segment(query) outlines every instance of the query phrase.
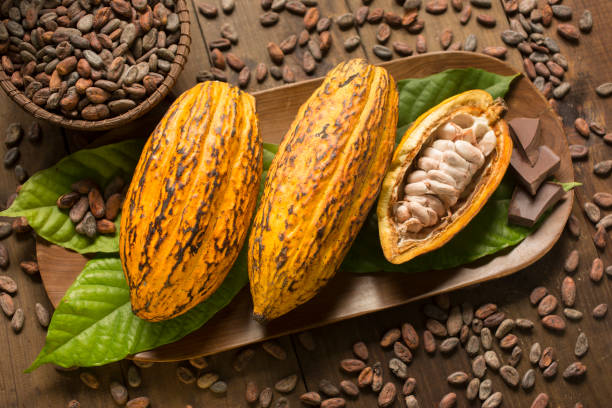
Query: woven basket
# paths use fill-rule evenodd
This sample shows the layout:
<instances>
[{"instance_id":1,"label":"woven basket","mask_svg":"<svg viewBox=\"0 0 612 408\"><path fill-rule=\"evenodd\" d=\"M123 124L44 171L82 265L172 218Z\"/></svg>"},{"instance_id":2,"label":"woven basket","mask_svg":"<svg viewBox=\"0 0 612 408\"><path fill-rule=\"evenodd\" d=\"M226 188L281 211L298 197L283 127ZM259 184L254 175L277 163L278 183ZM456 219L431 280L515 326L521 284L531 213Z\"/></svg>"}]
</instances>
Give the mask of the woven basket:
<instances>
[{"instance_id":1,"label":"woven basket","mask_svg":"<svg viewBox=\"0 0 612 408\"><path fill-rule=\"evenodd\" d=\"M95 121L68 119L60 115L47 111L35 104L13 85L6 73L0 68L0 85L5 92L10 97L20 106L35 117L69 129L89 131L101 131L111 129L130 122L149 112L153 107L163 100L175 83L187 60L191 45L189 15L186 0L176 0L176 12L179 16L180 26L180 34L176 56L164 80L156 90L146 99L132 109L120 115L103 120Z\"/></svg>"}]
</instances>

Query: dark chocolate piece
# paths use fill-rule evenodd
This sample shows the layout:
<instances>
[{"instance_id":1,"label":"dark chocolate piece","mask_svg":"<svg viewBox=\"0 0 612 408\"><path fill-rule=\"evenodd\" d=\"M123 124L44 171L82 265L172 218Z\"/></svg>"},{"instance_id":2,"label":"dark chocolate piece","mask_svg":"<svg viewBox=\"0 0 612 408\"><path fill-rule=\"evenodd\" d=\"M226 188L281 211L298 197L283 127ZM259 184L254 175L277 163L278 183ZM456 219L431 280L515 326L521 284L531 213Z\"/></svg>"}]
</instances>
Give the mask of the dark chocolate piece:
<instances>
[{"instance_id":1,"label":"dark chocolate piece","mask_svg":"<svg viewBox=\"0 0 612 408\"><path fill-rule=\"evenodd\" d=\"M511 158L511 164L521 182L532 195L535 195L539 187L547 178L558 170L560 165L560 159L548 146L542 145L538 147L539 153L539 157L535 165L531 166L530 162L514 148Z\"/></svg>"},{"instance_id":2,"label":"dark chocolate piece","mask_svg":"<svg viewBox=\"0 0 612 408\"><path fill-rule=\"evenodd\" d=\"M540 122L538 118L516 118L508 121L515 144L515 145L524 157L530 162L531 166L534 166L538 160L539 154L538 146L540 145Z\"/></svg>"},{"instance_id":3,"label":"dark chocolate piece","mask_svg":"<svg viewBox=\"0 0 612 408\"><path fill-rule=\"evenodd\" d=\"M545 211L553 206L564 197L565 193L561 185L555 183L547 182L540 187L535 196L530 195L521 185L516 186L509 206L508 219L510 223L526 227L531 227L535 225Z\"/></svg>"}]
</instances>

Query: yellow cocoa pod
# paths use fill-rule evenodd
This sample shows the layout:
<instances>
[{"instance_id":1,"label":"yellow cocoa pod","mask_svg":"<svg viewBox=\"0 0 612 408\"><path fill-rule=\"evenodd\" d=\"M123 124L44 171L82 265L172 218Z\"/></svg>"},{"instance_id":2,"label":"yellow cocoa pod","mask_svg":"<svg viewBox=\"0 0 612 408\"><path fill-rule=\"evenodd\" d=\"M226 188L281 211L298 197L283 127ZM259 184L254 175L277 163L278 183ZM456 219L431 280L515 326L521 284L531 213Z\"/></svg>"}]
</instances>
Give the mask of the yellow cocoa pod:
<instances>
[{"instance_id":1,"label":"yellow cocoa pod","mask_svg":"<svg viewBox=\"0 0 612 408\"><path fill-rule=\"evenodd\" d=\"M471 90L449 98L420 116L405 133L395 152L389 171L385 177L377 208L380 241L386 258L394 264L404 263L419 255L441 247L466 226L480 210L500 183L507 169L512 151L512 143L506 122L501 117L505 110L505 105L502 99L495 100L485 91Z\"/></svg>"},{"instance_id":2,"label":"yellow cocoa pod","mask_svg":"<svg viewBox=\"0 0 612 408\"><path fill-rule=\"evenodd\" d=\"M394 80L385 69L367 64L364 60L356 59L339 65L329 72L321 85L301 107L289 130L282 141L270 167L262 198L253 223L248 252L250 286L254 305L253 315L256 320L265 321L279 317L312 298L335 273L363 223L377 196L392 154L397 121L398 95Z\"/></svg>"},{"instance_id":3,"label":"yellow cocoa pod","mask_svg":"<svg viewBox=\"0 0 612 408\"><path fill-rule=\"evenodd\" d=\"M204 82L183 93L171 106L148 140L141 155L123 205L120 235L120 255L130 291L132 309L139 318L151 321L161 321L181 315L207 298L220 286L236 259L245 240L257 199L262 171L262 141L260 136L253 97L222 82Z\"/></svg>"}]
</instances>

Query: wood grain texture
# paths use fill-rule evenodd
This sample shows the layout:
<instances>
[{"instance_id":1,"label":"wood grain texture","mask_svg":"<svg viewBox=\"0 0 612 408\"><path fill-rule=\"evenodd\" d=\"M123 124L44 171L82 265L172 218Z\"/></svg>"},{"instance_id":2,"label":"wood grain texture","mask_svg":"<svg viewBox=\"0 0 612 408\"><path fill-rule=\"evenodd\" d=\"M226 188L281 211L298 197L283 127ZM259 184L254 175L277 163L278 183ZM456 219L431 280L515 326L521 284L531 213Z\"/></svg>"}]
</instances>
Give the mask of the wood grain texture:
<instances>
[{"instance_id":1,"label":"wood grain texture","mask_svg":"<svg viewBox=\"0 0 612 408\"><path fill-rule=\"evenodd\" d=\"M135 355L137 359L161 361L171 361L228 350L268 338L334 322L399 305L425 297L511 274L533 263L550 249L560 235L571 208L573 197L571 192L567 199L558 206L547 221L533 234L516 247L494 257L489 257L467 266L433 274L385 274L355 275L348 272L339 273L312 301L264 327L252 321L250 299L246 291L241 292L232 304L200 329L178 342ZM507 98L509 109L507 117L536 116L541 118L543 141L562 157L562 165L555 177L563 181L573 181L572 166L560 123L547 107L546 102L525 78L519 78ZM258 117L265 141L278 142L301 105L321 81L312 80L294 85L256 93ZM436 73L441 68L474 66L502 74L512 74L510 67L493 58L462 52L450 53L433 53L390 62L384 65L397 80L409 77L420 77ZM38 248L41 276L55 305L82 269L83 258L60 247L39 243Z\"/></svg>"},{"instance_id":2,"label":"wood grain texture","mask_svg":"<svg viewBox=\"0 0 612 408\"><path fill-rule=\"evenodd\" d=\"M239 4L231 15L224 15L221 11L216 19L207 19L198 13L199 24L207 43L221 38L220 31L222 26L227 23L231 24L239 34L237 44L233 45L229 51L242 59L251 71L251 80L246 90L252 91L264 89L284 84L283 80L276 80L269 74L265 81L258 83L255 78L255 70L258 63L262 62L270 68L274 65L266 49L267 43L272 42L278 44L291 35L299 35L303 28L303 17L284 11L279 13L280 17L278 23L271 27L261 27L259 19L260 15L264 13L258 1L244 1ZM331 48L324 59L317 66L314 72L309 75L304 72L301 63L303 54L307 48L298 45L293 52L285 56L282 66L289 66L295 73L296 81L301 81L314 77L320 77L340 62L352 57L365 57L365 53L360 49L348 54L342 46L345 37L357 34L355 29L340 31L335 23L331 27L332 43ZM318 7L321 17L332 17L344 14L350 11L343 1L320 1ZM238 74L228 67L224 69L230 83L236 84ZM316 30L311 33L311 38L318 40ZM196 6L199 0L193 0Z\"/></svg>"},{"instance_id":3,"label":"wood grain texture","mask_svg":"<svg viewBox=\"0 0 612 408\"><path fill-rule=\"evenodd\" d=\"M478 40L477 51L479 52L486 46L504 46L499 34L510 27L500 2L493 1L490 9L477 8L472 6L472 16L466 25L461 25L459 19L459 13L455 12L449 2L447 12L435 16L425 11L425 0L418 13L419 19L424 21L425 25L421 33L426 39L428 52L443 51L440 42L441 33L448 28L453 32L453 43L459 42L463 45L467 36L471 34L476 35ZM374 62L382 61L372 53L372 47L377 44L376 35L378 24L366 24L358 29L368 58ZM390 48L393 41L402 41L410 44L414 51L417 34L412 34L404 29L394 30L388 42L384 45ZM371 3L370 9L381 7L385 10L390 10L403 17L405 10L394 0L382 0ZM492 28L486 28L476 22L476 14L485 14L496 18L496 26ZM522 65L519 53L508 52L506 59L509 63L518 68ZM357 10L362 4L361 0L346 0L352 10ZM469 0L463 0L464 7L468 7Z\"/></svg>"},{"instance_id":4,"label":"wood grain texture","mask_svg":"<svg viewBox=\"0 0 612 408\"><path fill-rule=\"evenodd\" d=\"M608 407L612 392L606 381L611 375L609 340L612 336L612 320L609 314L602 322L592 319L589 312L595 305L612 300L612 286L608 277L596 286L587 278L592 257L601 256L606 266L612 264L610 240L606 251L597 251L592 242L593 225L585 218L580 205L596 191L611 191L609 180L592 176L593 161L612 156L612 148L593 134L588 141L573 133L573 121L579 115L603 124L612 123L610 99L597 98L593 86L612 79L609 75L612 55L607 49L612 33L612 3L595 0L565 0L563 4L574 8L573 24L585 8L593 11L594 27L592 34L583 35L578 47L559 41L563 51L570 59L570 70L565 76L572 84L572 91L559 105L569 142L591 145L588 161L575 163L576 180L583 182L583 186L576 189L576 201L571 212L578 218L582 233L578 240L565 233L550 252L535 264L508 277L457 291L451 296L455 300L467 299L473 302L495 301L512 317L524 316L537 320L537 314L525 298L534 286L545 285L558 297L560 282L564 279L563 260L570 250L577 249L582 253L580 267L575 275L578 291L576 307L586 313L582 321L569 324L564 336L553 335L538 326L532 335L526 336L522 342L525 348L535 341L554 346L560 356L560 367L564 368L572 359L574 342L578 332L586 332L591 343L591 350L582 360L588 367L587 381L570 385L558 377L554 382L545 381L538 373L535 389L530 393L506 388L497 374L487 374L494 381L494 388L504 393L504 407L528 407L539 392L547 392L551 397L550 407L571 407L580 400L587 407ZM131 397L151 394L153 406L183 407L186 402L196 407L230 407L245 406L243 384L248 380L254 380L260 387L273 385L274 381L294 370L302 371L306 389L316 390L319 380L326 378L336 383L345 376L338 369L340 359L349 356L351 343L360 340L366 341L377 360L391 353L377 349L376 345L385 330L411 320L422 328L421 303L419 302L312 330L317 348L313 353L301 347L295 335L281 338L281 343L295 350L297 359L290 358L292 366L285 369L257 347L257 354L243 374L232 372L230 366L235 350L210 357L211 369L227 374L230 385L226 397L216 397L211 393L180 384L174 376L176 363L159 363L142 371L144 381L141 387L129 390ZM21 372L34 358L44 343L44 331L38 328L32 314L26 313L26 325L22 334L14 335L6 318L0 318L0 342L5 345L5 363L0 366L0 407L64 407L70 399L77 398L87 407L108 407L113 405L107 390L110 379L125 380L125 364L123 376L115 363L109 369L94 369L103 380L101 390L88 390L80 382L76 373L60 374L47 365L28 375ZM408 371L418 380L416 394L422 407L437 406L440 397L451 390L445 379L449 373L459 369L469 371L467 360L462 350L449 359L441 357L427 358L421 348ZM255 18L247 15L232 19L242 37L252 37L257 47L245 50L241 57L256 60L266 55L262 49L276 29L250 31L244 19ZM202 46L199 52L192 48L188 64L178 81L194 85L197 69L207 69L209 63L203 38L192 35L192 47ZM63 141L52 137L44 149L24 153L32 170L46 167L59 159ZM21 289L16 299L24 303L44 300L43 287L25 276L14 261L8 274L17 279ZM450 7L443 17L433 17L421 10L426 22L425 34L430 45L437 45L436 31L430 29L438 18L449 18L455 35L465 36L478 28L472 20L466 29L453 21ZM498 25L494 30L485 30L488 39L479 38L480 45L501 45L499 40L503 19L497 13ZM13 258L33 258L33 245L9 238L3 242L24 246L18 252L11 246ZM369 408L376 405L373 394L366 392L347 406ZM4 127L21 110L6 101L1 107L5 113L0 122ZM14 189L12 174L5 169L0 194L4 200ZM521 69L519 51L510 49L507 60L517 69ZM344 2L319 0L320 7L342 7ZM76 146L70 138L67 146L72 150L89 145L92 135ZM459 407L476 406L465 402L464 391L452 388L459 396ZM281 83L268 79L259 89L266 89ZM395 31L390 39L415 37ZM296 392L291 395L291 407L299 406ZM362 34L362 40L368 50L374 43ZM518 369L522 373L529 367L524 357ZM211 22L191 12L203 25ZM375 0L371 6L387 4L384 0ZM558 39L553 26L547 33ZM392 407L405 407L398 400ZM219 6L219 0L206 0ZM26 124L26 115L18 117ZM345 2L353 8L353 0ZM236 12L243 2L238 0ZM324 75L322 68L316 75Z\"/></svg>"}]
</instances>

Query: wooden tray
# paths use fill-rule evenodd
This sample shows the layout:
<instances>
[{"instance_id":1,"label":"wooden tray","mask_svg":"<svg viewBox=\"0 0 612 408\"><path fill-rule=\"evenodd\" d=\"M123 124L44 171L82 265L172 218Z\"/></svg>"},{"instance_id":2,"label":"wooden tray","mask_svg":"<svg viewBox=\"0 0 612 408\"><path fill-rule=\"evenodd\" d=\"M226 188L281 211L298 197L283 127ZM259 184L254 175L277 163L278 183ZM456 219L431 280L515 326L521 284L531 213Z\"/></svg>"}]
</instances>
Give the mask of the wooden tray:
<instances>
[{"instance_id":1,"label":"wooden tray","mask_svg":"<svg viewBox=\"0 0 612 408\"><path fill-rule=\"evenodd\" d=\"M419 274L384 273L361 275L340 271L312 301L264 327L251 319L251 302L248 288L244 288L229 306L220 312L201 328L177 342L134 355L134 359L152 361L172 361L216 353L273 337L300 331L392 307L430 296L508 275L526 267L542 257L557 241L569 216L573 201L573 193L569 193L567 199L558 205L539 229L516 247L460 268ZM517 79L506 99L509 106L507 117L540 117L543 141L562 157L561 166L555 177L562 181L573 181L573 169L562 125L557 115L549 107L546 100L525 77ZM257 107L262 133L267 142L279 142L291 123L299 107L320 83L321 78L256 93ZM514 74L515 70L502 61L479 54L463 52L441 52L406 58L383 64L397 80L410 77L423 77L450 68L476 67L504 75ZM82 255L39 241L36 246L42 280L52 303L57 305L65 292L82 269L87 259Z\"/></svg>"}]
</instances>

